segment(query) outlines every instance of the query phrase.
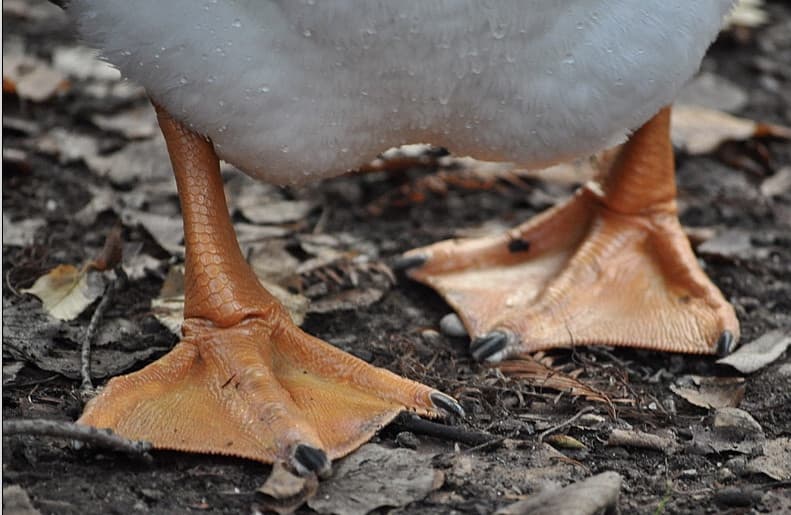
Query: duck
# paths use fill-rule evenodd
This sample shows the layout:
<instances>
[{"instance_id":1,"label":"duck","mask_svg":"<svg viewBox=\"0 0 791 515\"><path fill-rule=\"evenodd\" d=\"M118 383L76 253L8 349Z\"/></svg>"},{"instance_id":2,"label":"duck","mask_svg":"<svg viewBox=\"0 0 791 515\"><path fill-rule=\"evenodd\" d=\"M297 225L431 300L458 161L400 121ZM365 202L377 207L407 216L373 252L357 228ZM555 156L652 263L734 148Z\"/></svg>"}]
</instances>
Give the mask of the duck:
<instances>
[{"instance_id":1,"label":"duck","mask_svg":"<svg viewBox=\"0 0 791 515\"><path fill-rule=\"evenodd\" d=\"M672 99L698 68L733 0L577 0L425 1L205 0L70 0L66 8L81 38L146 91L157 113L178 187L185 237L185 306L181 341L167 354L138 371L112 379L86 406L78 423L110 429L127 438L152 442L155 448L234 456L283 465L299 474L329 475L333 461L354 451L403 410L429 417L464 416L463 408L451 395L366 363L299 329L274 297L262 287L240 251L229 216L219 164L223 159L255 178L277 185L298 185L344 174L365 164L390 147L421 141L481 159L535 168L580 158L611 148L600 177L580 187L571 198L504 233L476 239L453 239L407 252L398 261L409 277L435 288L457 312L469 335L472 358L491 363L544 349L602 344L695 354L727 354L739 340L739 325L733 308L701 268L678 221L672 145L669 136Z\"/></svg>"}]
</instances>

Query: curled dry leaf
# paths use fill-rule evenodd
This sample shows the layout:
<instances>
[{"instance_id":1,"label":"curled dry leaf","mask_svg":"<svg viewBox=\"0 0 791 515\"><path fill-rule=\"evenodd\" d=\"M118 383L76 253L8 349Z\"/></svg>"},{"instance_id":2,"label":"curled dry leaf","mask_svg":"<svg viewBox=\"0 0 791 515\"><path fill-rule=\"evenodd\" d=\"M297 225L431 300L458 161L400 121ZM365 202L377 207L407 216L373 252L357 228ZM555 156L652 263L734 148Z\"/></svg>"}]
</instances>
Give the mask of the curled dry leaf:
<instances>
[{"instance_id":1,"label":"curled dry leaf","mask_svg":"<svg viewBox=\"0 0 791 515\"><path fill-rule=\"evenodd\" d=\"M751 373L760 369L773 362L781 356L791 344L791 334L783 330L777 330L766 333L756 340L740 347L737 351L724 358L717 361L717 363L728 365L743 373Z\"/></svg>"},{"instance_id":2,"label":"curled dry leaf","mask_svg":"<svg viewBox=\"0 0 791 515\"><path fill-rule=\"evenodd\" d=\"M307 502L311 509L323 514L335 514L364 515L378 508L385 507L400 507L424 498L427 494L441 487L444 481L444 474L431 466L432 455L419 453L405 448L390 449L374 444L368 444L363 446L336 466L333 477L320 484L318 494Z\"/></svg>"},{"instance_id":3,"label":"curled dry leaf","mask_svg":"<svg viewBox=\"0 0 791 515\"><path fill-rule=\"evenodd\" d=\"M23 54L7 54L4 47L3 60L3 91L15 93L21 98L35 102L43 102L51 98L57 93L68 89L69 83L64 74L50 66L45 62L32 56Z\"/></svg>"},{"instance_id":4,"label":"curled dry leaf","mask_svg":"<svg viewBox=\"0 0 791 515\"><path fill-rule=\"evenodd\" d=\"M538 388L547 388L570 393L573 396L581 396L589 400L611 404L611 399L605 394L562 372L541 363L530 357L522 357L517 359L511 359L501 362L497 366L502 372L511 377L523 380Z\"/></svg>"},{"instance_id":5,"label":"curled dry leaf","mask_svg":"<svg viewBox=\"0 0 791 515\"><path fill-rule=\"evenodd\" d=\"M57 319L66 321L75 319L104 292L106 280L102 273L83 268L79 269L70 264L58 266L39 278L31 288L23 290L21 292L32 294L41 300L45 311Z\"/></svg>"},{"instance_id":6,"label":"curled dry leaf","mask_svg":"<svg viewBox=\"0 0 791 515\"><path fill-rule=\"evenodd\" d=\"M261 494L260 505L267 510L283 515L292 513L309 499L314 496L318 487L318 481L314 473L306 477L297 476L286 469L281 462L276 462L266 482L256 491Z\"/></svg>"},{"instance_id":7,"label":"curled dry leaf","mask_svg":"<svg viewBox=\"0 0 791 515\"><path fill-rule=\"evenodd\" d=\"M771 137L787 139L791 139L791 128L779 125L767 124L733 116L723 112L702 107L683 105L675 105L672 114L671 135L674 145L693 155L710 153L726 141L741 141L756 137Z\"/></svg>"},{"instance_id":8,"label":"curled dry leaf","mask_svg":"<svg viewBox=\"0 0 791 515\"><path fill-rule=\"evenodd\" d=\"M676 385L670 385L671 391L696 406L709 409L710 408L739 407L745 393L745 380L741 377L707 377L692 375L680 377Z\"/></svg>"},{"instance_id":9,"label":"curled dry leaf","mask_svg":"<svg viewBox=\"0 0 791 515\"><path fill-rule=\"evenodd\" d=\"M784 437L766 441L763 446L763 455L755 458L747 464L747 470L753 472L762 473L778 481L787 481L791 480L791 438Z\"/></svg>"}]
</instances>

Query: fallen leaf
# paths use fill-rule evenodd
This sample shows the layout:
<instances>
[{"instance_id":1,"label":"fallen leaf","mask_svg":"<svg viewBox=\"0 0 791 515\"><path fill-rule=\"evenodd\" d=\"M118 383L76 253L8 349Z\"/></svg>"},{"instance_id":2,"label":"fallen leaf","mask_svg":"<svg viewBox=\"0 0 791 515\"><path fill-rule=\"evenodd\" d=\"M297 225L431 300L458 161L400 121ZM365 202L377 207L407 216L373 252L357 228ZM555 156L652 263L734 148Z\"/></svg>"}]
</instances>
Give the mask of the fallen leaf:
<instances>
[{"instance_id":1,"label":"fallen leaf","mask_svg":"<svg viewBox=\"0 0 791 515\"><path fill-rule=\"evenodd\" d=\"M314 496L318 488L318 481L314 473L304 478L287 471L281 462L276 462L266 482L256 491L262 494L260 503L266 509L283 515L292 513L309 499Z\"/></svg>"},{"instance_id":2,"label":"fallen leaf","mask_svg":"<svg viewBox=\"0 0 791 515\"><path fill-rule=\"evenodd\" d=\"M562 488L550 489L545 490L527 499L510 505L495 512L498 515L551 515L558 514L591 515L602 513L616 513L622 478L618 473L609 471L602 473L572 484Z\"/></svg>"},{"instance_id":3,"label":"fallen leaf","mask_svg":"<svg viewBox=\"0 0 791 515\"><path fill-rule=\"evenodd\" d=\"M7 80L13 87L14 91L20 98L36 102L42 102L48 100L58 92L67 89L69 84L64 74L50 66L45 62L32 56L24 54L7 54L4 47L2 63L4 87Z\"/></svg>"},{"instance_id":4,"label":"fallen leaf","mask_svg":"<svg viewBox=\"0 0 791 515\"><path fill-rule=\"evenodd\" d=\"M75 319L104 292L106 280L103 274L95 271L77 268L72 265L65 264L58 266L36 280L32 287L28 289L21 290L22 293L28 293L40 298L45 311L57 319L66 321Z\"/></svg>"},{"instance_id":5,"label":"fallen leaf","mask_svg":"<svg viewBox=\"0 0 791 515\"><path fill-rule=\"evenodd\" d=\"M769 15L765 10L763 0L740 0L726 18L725 23L726 28L735 26L740 27L753 28L758 27L767 23L769 19Z\"/></svg>"},{"instance_id":6,"label":"fallen leaf","mask_svg":"<svg viewBox=\"0 0 791 515\"><path fill-rule=\"evenodd\" d=\"M181 217L164 215L129 209L124 209L120 214L125 225L129 226L138 225L145 229L161 247L172 255L178 256L184 254L183 237L184 235Z\"/></svg>"},{"instance_id":7,"label":"fallen leaf","mask_svg":"<svg viewBox=\"0 0 791 515\"><path fill-rule=\"evenodd\" d=\"M734 229L728 230L702 243L697 247L697 251L701 254L710 255L731 259L736 258L746 258L750 257L754 250L750 237L750 233L743 230Z\"/></svg>"},{"instance_id":8,"label":"fallen leaf","mask_svg":"<svg viewBox=\"0 0 791 515\"><path fill-rule=\"evenodd\" d=\"M304 201L287 201L263 202L259 199L251 203L246 202L237 202L236 205L244 217L254 223L275 225L303 220L315 206L312 202Z\"/></svg>"},{"instance_id":9,"label":"fallen leaf","mask_svg":"<svg viewBox=\"0 0 791 515\"><path fill-rule=\"evenodd\" d=\"M694 425L691 429L693 438L691 443L687 446L687 450L699 454L710 454L732 452L750 454L759 449L765 440L763 429L753 417L745 411L737 408L726 407L717 409L709 426Z\"/></svg>"},{"instance_id":10,"label":"fallen leaf","mask_svg":"<svg viewBox=\"0 0 791 515\"><path fill-rule=\"evenodd\" d=\"M13 305L3 298L3 351L16 360L34 365L40 369L57 373L72 379L80 379L80 346L78 342L84 337L84 329L64 324L43 312L35 301L23 301ZM104 345L95 347L91 355L91 371L93 377L100 378L112 376L126 372L138 364L165 352L168 348L147 346L136 350L130 350L127 345L122 345L123 350L111 349ZM127 328L122 331L114 331L115 337L122 338L124 334L140 332L138 328L131 330ZM105 324L114 325L109 319Z\"/></svg>"},{"instance_id":11,"label":"fallen leaf","mask_svg":"<svg viewBox=\"0 0 791 515\"><path fill-rule=\"evenodd\" d=\"M544 441L556 448L561 449L581 450L587 448L584 444L575 438L571 436L563 434L553 434L555 435L550 435L544 438Z\"/></svg>"},{"instance_id":12,"label":"fallen leaf","mask_svg":"<svg viewBox=\"0 0 791 515\"><path fill-rule=\"evenodd\" d=\"M786 481L791 480L791 438L784 437L767 441L763 446L763 455L753 459L747 465L747 470L756 473L762 473L778 481Z\"/></svg>"},{"instance_id":13,"label":"fallen leaf","mask_svg":"<svg viewBox=\"0 0 791 515\"><path fill-rule=\"evenodd\" d=\"M66 47L62 46L55 47L53 55L53 66L62 73L81 80L90 79L106 81L118 81L122 78L119 70L105 61L99 58L99 54L97 50L83 46Z\"/></svg>"},{"instance_id":14,"label":"fallen leaf","mask_svg":"<svg viewBox=\"0 0 791 515\"><path fill-rule=\"evenodd\" d=\"M14 222L4 212L2 215L2 244L24 247L30 245L34 242L34 238L36 231L45 225L46 221L41 218L32 218L19 220Z\"/></svg>"},{"instance_id":15,"label":"fallen leaf","mask_svg":"<svg viewBox=\"0 0 791 515\"><path fill-rule=\"evenodd\" d=\"M7 515L40 515L40 512L33 506L27 493L20 485L11 485L9 486L4 486L2 490L2 500L3 512Z\"/></svg>"},{"instance_id":16,"label":"fallen leaf","mask_svg":"<svg viewBox=\"0 0 791 515\"><path fill-rule=\"evenodd\" d=\"M444 480L443 474L431 466L432 455L419 453L405 448L390 449L374 444L366 444L337 464L332 478L321 483L316 496L308 501L308 507L322 514L364 515L378 508L387 507L401 507L424 498L427 494L441 487Z\"/></svg>"},{"instance_id":17,"label":"fallen leaf","mask_svg":"<svg viewBox=\"0 0 791 515\"><path fill-rule=\"evenodd\" d=\"M109 115L99 114L93 115L91 118L92 123L102 130L115 132L119 133L129 139L143 139L150 138L156 135L158 130L158 125L155 111L154 111L150 104L129 109Z\"/></svg>"},{"instance_id":18,"label":"fallen leaf","mask_svg":"<svg viewBox=\"0 0 791 515\"><path fill-rule=\"evenodd\" d=\"M79 161L83 161L87 162L98 154L98 143L96 137L77 133L58 127L57 127L36 138L35 145L37 150L48 155L56 156L61 164L68 164Z\"/></svg>"},{"instance_id":19,"label":"fallen leaf","mask_svg":"<svg viewBox=\"0 0 791 515\"><path fill-rule=\"evenodd\" d=\"M745 380L741 377L708 377L690 375L679 378L676 384L670 386L671 391L696 406L706 408L737 407L743 398L745 391Z\"/></svg>"},{"instance_id":20,"label":"fallen leaf","mask_svg":"<svg viewBox=\"0 0 791 515\"><path fill-rule=\"evenodd\" d=\"M311 313L327 313L346 310L353 310L369 306L379 301L387 291L377 288L360 288L344 291L330 295L310 303L307 311Z\"/></svg>"},{"instance_id":21,"label":"fallen leaf","mask_svg":"<svg viewBox=\"0 0 791 515\"><path fill-rule=\"evenodd\" d=\"M728 365L745 374L754 372L777 360L784 353L791 343L791 334L784 330L775 330L765 334L756 340L740 347L738 350L726 357L718 360L717 363Z\"/></svg>"},{"instance_id":22,"label":"fallen leaf","mask_svg":"<svg viewBox=\"0 0 791 515\"><path fill-rule=\"evenodd\" d=\"M774 197L786 194L791 193L791 165L783 167L772 175L763 180L760 186L760 193L766 197Z\"/></svg>"},{"instance_id":23,"label":"fallen leaf","mask_svg":"<svg viewBox=\"0 0 791 515\"><path fill-rule=\"evenodd\" d=\"M736 117L720 111L701 107L676 104L672 111L671 133L673 144L689 154L694 155L710 153L725 141L741 141L757 137L773 137L787 139L791 139L791 128L778 125L760 123L750 120Z\"/></svg>"},{"instance_id":24,"label":"fallen leaf","mask_svg":"<svg viewBox=\"0 0 791 515\"><path fill-rule=\"evenodd\" d=\"M21 370L24 367L25 363L21 361L13 361L3 360L2 369L2 382L3 386L11 384L15 381L17 375Z\"/></svg>"},{"instance_id":25,"label":"fallen leaf","mask_svg":"<svg viewBox=\"0 0 791 515\"><path fill-rule=\"evenodd\" d=\"M156 179L175 185L175 181L172 176L171 165L163 138L154 138L149 140L134 141L126 145L120 150L106 156L100 155L96 152L86 152L83 157L85 162L90 169L100 177L107 177L116 186L127 188L138 182L144 182Z\"/></svg>"},{"instance_id":26,"label":"fallen leaf","mask_svg":"<svg viewBox=\"0 0 791 515\"><path fill-rule=\"evenodd\" d=\"M522 357L503 361L496 366L506 375L517 379L524 380L538 388L546 388L569 393L573 396L581 396L589 400L610 404L612 402L607 395L583 383L579 380L541 363L530 357Z\"/></svg>"},{"instance_id":27,"label":"fallen leaf","mask_svg":"<svg viewBox=\"0 0 791 515\"><path fill-rule=\"evenodd\" d=\"M612 446L633 447L650 449L669 454L673 454L677 450L678 446L674 439L667 437L635 430L630 430L614 429L608 438L607 445Z\"/></svg>"},{"instance_id":28,"label":"fallen leaf","mask_svg":"<svg viewBox=\"0 0 791 515\"><path fill-rule=\"evenodd\" d=\"M714 73L703 72L698 75L681 90L675 101L679 104L730 112L736 112L740 110L746 105L748 98L746 91L730 81Z\"/></svg>"}]
</instances>

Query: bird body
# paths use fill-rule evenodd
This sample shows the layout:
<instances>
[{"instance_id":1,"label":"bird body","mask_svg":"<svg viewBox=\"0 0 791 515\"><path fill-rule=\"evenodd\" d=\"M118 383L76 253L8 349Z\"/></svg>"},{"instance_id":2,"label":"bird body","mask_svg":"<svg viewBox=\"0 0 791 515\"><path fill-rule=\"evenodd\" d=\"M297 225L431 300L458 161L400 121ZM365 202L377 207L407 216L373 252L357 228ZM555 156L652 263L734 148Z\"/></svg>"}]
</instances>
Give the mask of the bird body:
<instances>
[{"instance_id":1,"label":"bird body","mask_svg":"<svg viewBox=\"0 0 791 515\"><path fill-rule=\"evenodd\" d=\"M69 8L83 37L131 79L144 86L153 100L195 131L211 139L219 156L259 179L281 184L292 184L337 175L367 162L389 147L416 142L429 143L477 157L535 167L586 155L620 142L671 100L695 71L733 1L729 0L506 0L380 1L166 0L73 0Z\"/></svg>"}]
</instances>

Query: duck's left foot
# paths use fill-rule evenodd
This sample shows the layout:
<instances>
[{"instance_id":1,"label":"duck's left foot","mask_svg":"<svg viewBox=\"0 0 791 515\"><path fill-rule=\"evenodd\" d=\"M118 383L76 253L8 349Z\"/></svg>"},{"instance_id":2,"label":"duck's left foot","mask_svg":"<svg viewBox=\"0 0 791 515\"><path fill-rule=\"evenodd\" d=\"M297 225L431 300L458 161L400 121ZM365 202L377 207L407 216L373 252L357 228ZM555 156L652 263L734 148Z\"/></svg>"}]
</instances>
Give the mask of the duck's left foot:
<instances>
[{"instance_id":1,"label":"duck's left foot","mask_svg":"<svg viewBox=\"0 0 791 515\"><path fill-rule=\"evenodd\" d=\"M739 338L739 325L732 307L700 268L677 218L672 148L669 141L669 109L665 109L636 133L622 151L603 183L585 185L573 198L500 236L469 240L451 240L411 251L404 256L409 276L436 289L459 314L471 337L471 353L477 360L495 362L517 354L557 347L594 344L638 347L652 350L704 354L728 354Z\"/></svg>"}]
</instances>

